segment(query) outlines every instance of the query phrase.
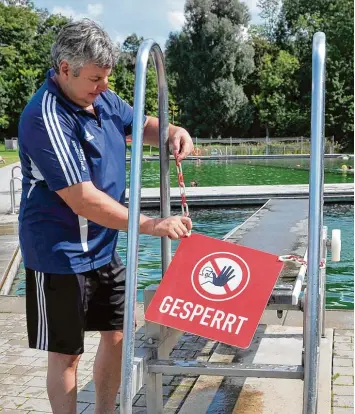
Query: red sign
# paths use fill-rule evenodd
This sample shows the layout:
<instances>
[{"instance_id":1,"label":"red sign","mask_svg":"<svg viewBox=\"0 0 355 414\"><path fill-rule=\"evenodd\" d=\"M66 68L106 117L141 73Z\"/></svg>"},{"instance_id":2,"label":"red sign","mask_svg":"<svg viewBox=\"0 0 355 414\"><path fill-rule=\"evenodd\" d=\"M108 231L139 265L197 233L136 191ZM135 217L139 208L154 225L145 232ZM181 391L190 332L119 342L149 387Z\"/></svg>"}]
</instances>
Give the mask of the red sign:
<instances>
[{"instance_id":1,"label":"red sign","mask_svg":"<svg viewBox=\"0 0 355 414\"><path fill-rule=\"evenodd\" d=\"M166 273L145 314L147 320L245 349L249 347L269 298L283 266L282 262L278 261L278 256L194 233L188 238L182 240Z\"/></svg>"}]
</instances>

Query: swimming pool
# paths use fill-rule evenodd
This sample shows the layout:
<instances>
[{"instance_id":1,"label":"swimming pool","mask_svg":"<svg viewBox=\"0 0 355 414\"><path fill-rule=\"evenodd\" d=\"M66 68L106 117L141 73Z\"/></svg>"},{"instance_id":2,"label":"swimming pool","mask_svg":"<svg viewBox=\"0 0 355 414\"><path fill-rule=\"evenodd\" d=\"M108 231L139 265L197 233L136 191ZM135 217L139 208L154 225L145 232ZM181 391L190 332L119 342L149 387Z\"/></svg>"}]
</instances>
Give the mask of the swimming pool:
<instances>
[{"instance_id":1,"label":"swimming pool","mask_svg":"<svg viewBox=\"0 0 355 414\"><path fill-rule=\"evenodd\" d=\"M342 260L338 263L332 263L329 258L327 265L327 309L353 309L354 303L354 242L353 231L354 225L353 206L349 204L327 204L324 208L324 224L330 228L340 228L342 232ZM256 211L257 207L239 208L217 209L190 209L195 232L221 239L233 228L243 222ZM138 283L138 299L142 299L143 288L151 284L158 283L161 277L160 239L144 235L140 235ZM22 263L14 282L10 294L24 295L24 271ZM121 232L117 249L125 263L126 259L125 251L127 240L126 232ZM157 211L148 210L143 213L151 216L158 215ZM172 241L172 248L174 252L178 245L178 241Z\"/></svg>"},{"instance_id":2,"label":"swimming pool","mask_svg":"<svg viewBox=\"0 0 355 414\"><path fill-rule=\"evenodd\" d=\"M309 159L305 158L298 159L275 159L267 160L263 159L251 160L246 159L230 160L186 160L182 164L186 187L190 185L191 181L196 181L200 187L207 186L228 186L251 185L274 185L309 184ZM348 171L341 171L341 165L345 163L353 165L353 160L345 161L336 157L335 159L325 159L325 183L329 184L334 183L352 183L354 179L354 174ZM149 188L160 187L159 161L145 161L142 165L142 187ZM177 187L177 178L175 165L172 161L170 164L170 182L172 187ZM129 183L129 168L127 168L127 183Z\"/></svg>"}]
</instances>

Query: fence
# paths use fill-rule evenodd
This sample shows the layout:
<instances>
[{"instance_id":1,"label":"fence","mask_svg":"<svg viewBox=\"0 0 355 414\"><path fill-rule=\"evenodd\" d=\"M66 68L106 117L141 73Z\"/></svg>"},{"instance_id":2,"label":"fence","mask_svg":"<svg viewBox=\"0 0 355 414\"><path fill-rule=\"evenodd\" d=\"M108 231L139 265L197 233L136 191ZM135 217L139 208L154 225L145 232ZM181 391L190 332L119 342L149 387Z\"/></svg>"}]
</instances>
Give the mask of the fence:
<instances>
[{"instance_id":1,"label":"fence","mask_svg":"<svg viewBox=\"0 0 355 414\"><path fill-rule=\"evenodd\" d=\"M257 155L300 154L310 154L310 138L306 137L290 137L272 138L268 137L260 138L202 138L194 137L195 155ZM325 138L325 153L331 154L336 153L339 149L334 141L334 137Z\"/></svg>"}]
</instances>

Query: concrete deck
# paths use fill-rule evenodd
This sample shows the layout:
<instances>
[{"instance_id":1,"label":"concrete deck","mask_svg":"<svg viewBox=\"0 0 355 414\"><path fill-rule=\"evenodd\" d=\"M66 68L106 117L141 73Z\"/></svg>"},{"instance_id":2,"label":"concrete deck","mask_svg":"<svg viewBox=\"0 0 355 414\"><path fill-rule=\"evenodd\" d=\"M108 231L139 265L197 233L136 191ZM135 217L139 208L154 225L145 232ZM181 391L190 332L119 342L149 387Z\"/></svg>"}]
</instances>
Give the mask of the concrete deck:
<instances>
[{"instance_id":1,"label":"concrete deck","mask_svg":"<svg viewBox=\"0 0 355 414\"><path fill-rule=\"evenodd\" d=\"M308 198L309 194L309 185L254 185L252 186L229 186L207 187L186 187L186 193L189 206L227 206L249 204L260 205L265 203L271 198L286 198L290 199L301 198ZM354 200L354 184L325 184L324 189L324 198L325 202L350 202ZM142 188L141 206L145 208L157 208L160 204L160 188ZM181 206L181 196L178 188L171 188L171 206ZM129 191L127 191L127 199L129 199Z\"/></svg>"},{"instance_id":2,"label":"concrete deck","mask_svg":"<svg viewBox=\"0 0 355 414\"><path fill-rule=\"evenodd\" d=\"M296 414L301 406L302 382L298 380L263 380L242 378L225 380L219 377L208 377L208 385L205 377L164 376L164 413L197 414L214 413L237 414L270 414L282 412ZM25 298L2 296L0 300L0 413L27 413L52 413L46 391L45 381L47 361L45 352L28 349L25 322ZM353 312L327 311L327 328L336 328L330 339L333 347L332 406L333 414L353 414L353 385L354 381L353 364ZM194 335L185 334L171 352L171 358L211 361L222 358L226 360L238 358L241 351ZM266 311L253 344L248 352L255 362L267 358L267 349L275 350L275 345L263 338L264 333L269 332L279 333L291 330L296 333L295 351L299 346L297 337L298 329L294 322L301 323L301 318L295 319L292 314L302 317L300 312L286 312L283 319L277 319L275 311ZM92 370L95 354L99 341L99 332L86 334L85 342L86 350L79 364L79 387L77 409L78 413L93 414L95 394L92 378ZM144 339L143 316L143 306L138 305L138 328L136 334L136 349L142 348ZM146 413L144 386L134 399L133 413ZM276 347L289 360L295 357L295 353L289 353L284 343L283 347ZM265 397L271 395L270 390L276 394L274 403ZM290 395L293 405L284 401L284 395ZM290 411L276 410L282 404ZM195 405L201 398L204 394L203 405ZM322 398L323 405L331 397L329 395ZM278 405L274 404L277 398L282 395ZM116 412L119 413L119 395ZM331 365L327 364L326 369L331 370ZM326 410L318 414L329 414ZM268 407L274 407L272 412Z\"/></svg>"}]
</instances>

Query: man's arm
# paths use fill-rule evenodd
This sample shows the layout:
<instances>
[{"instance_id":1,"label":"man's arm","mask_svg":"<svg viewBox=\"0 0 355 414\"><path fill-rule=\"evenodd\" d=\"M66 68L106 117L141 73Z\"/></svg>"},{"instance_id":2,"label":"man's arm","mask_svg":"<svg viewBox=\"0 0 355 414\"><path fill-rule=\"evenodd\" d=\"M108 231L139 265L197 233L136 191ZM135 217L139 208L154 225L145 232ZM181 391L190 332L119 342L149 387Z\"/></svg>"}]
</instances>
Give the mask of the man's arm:
<instances>
[{"instance_id":1,"label":"man's arm","mask_svg":"<svg viewBox=\"0 0 355 414\"><path fill-rule=\"evenodd\" d=\"M128 230L128 209L95 187L91 181L81 183L56 191L57 193L76 214L84 217L104 227L120 230ZM192 227L191 219L185 217L173 216L165 219L159 218L151 218L140 214L140 233L161 237L166 236L175 240L187 236Z\"/></svg>"}]
</instances>

